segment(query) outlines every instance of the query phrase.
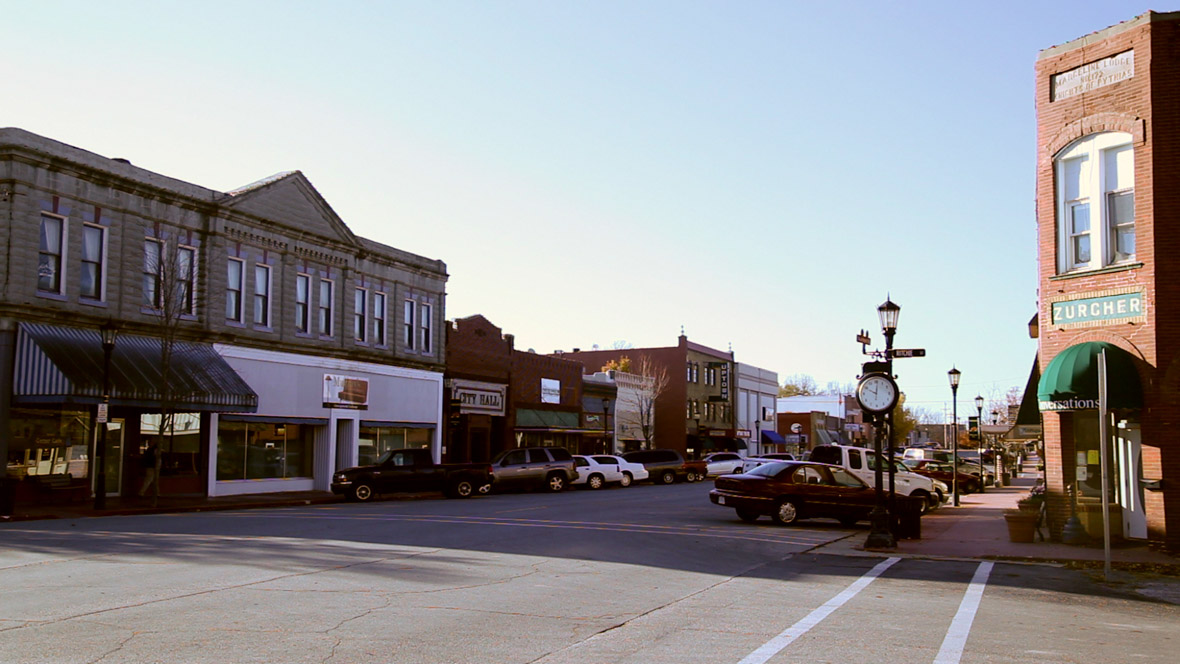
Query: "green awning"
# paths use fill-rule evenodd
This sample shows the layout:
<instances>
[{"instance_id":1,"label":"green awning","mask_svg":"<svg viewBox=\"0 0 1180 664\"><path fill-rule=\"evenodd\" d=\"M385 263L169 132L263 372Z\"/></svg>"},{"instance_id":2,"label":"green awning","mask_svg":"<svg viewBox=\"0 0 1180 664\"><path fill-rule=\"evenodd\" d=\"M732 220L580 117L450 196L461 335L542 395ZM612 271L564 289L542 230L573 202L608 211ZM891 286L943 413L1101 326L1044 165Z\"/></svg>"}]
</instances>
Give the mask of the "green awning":
<instances>
[{"instance_id":1,"label":"green awning","mask_svg":"<svg viewBox=\"0 0 1180 664\"><path fill-rule=\"evenodd\" d=\"M1109 409L1141 409L1143 401L1141 384L1134 357L1124 350L1108 342L1086 342L1066 348L1053 359L1046 368L1038 384L1037 395L1040 411L1096 410L1099 406L1098 383L1098 361L1100 353L1105 349L1107 361L1107 404Z\"/></svg>"}]
</instances>

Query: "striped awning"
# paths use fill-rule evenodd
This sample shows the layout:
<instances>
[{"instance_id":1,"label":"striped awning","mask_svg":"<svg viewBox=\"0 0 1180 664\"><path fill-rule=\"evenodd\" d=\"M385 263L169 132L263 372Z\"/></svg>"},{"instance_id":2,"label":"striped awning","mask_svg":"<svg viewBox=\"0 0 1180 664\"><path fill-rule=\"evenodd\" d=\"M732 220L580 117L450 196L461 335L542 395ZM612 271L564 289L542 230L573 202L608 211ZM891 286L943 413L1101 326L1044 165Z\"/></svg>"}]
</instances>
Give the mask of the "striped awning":
<instances>
[{"instance_id":1,"label":"striped awning","mask_svg":"<svg viewBox=\"0 0 1180 664\"><path fill-rule=\"evenodd\" d=\"M102 401L104 356L99 331L41 324L21 323L18 330L13 381L13 402L17 404L94 404ZM171 406L183 411L256 412L258 396L209 344L177 341L173 343L168 375ZM121 334L117 339L111 358L110 370L111 406L159 408L164 404L160 338Z\"/></svg>"}]
</instances>

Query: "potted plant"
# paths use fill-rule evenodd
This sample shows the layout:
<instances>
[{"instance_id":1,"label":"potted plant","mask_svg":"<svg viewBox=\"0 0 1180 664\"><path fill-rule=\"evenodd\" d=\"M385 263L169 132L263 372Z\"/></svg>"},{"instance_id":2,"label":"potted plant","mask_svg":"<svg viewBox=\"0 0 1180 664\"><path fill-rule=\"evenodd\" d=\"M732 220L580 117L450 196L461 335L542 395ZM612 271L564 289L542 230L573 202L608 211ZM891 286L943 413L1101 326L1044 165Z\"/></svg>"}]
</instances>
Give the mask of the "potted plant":
<instances>
[{"instance_id":1,"label":"potted plant","mask_svg":"<svg viewBox=\"0 0 1180 664\"><path fill-rule=\"evenodd\" d=\"M1018 510L1030 512L1035 514L1039 512L1045 500L1045 489L1043 484L1038 484L1028 494L1017 501Z\"/></svg>"},{"instance_id":2,"label":"potted plant","mask_svg":"<svg viewBox=\"0 0 1180 664\"><path fill-rule=\"evenodd\" d=\"M1005 510L1004 514L1008 529L1010 542L1030 543L1034 542L1038 515L1032 511L1018 510Z\"/></svg>"}]
</instances>

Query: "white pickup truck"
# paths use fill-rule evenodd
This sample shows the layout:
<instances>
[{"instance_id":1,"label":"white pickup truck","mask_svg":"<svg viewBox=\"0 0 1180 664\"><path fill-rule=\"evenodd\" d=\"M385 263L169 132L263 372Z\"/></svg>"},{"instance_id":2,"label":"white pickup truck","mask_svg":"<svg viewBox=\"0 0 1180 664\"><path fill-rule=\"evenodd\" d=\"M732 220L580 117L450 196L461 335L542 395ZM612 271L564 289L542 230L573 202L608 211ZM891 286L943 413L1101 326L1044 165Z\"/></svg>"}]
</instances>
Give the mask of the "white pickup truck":
<instances>
[{"instance_id":1,"label":"white pickup truck","mask_svg":"<svg viewBox=\"0 0 1180 664\"><path fill-rule=\"evenodd\" d=\"M871 449L840 445L821 445L812 450L809 457L810 461L840 466L859 478L871 487L875 487L876 461L876 453ZM895 463L894 489L896 494L900 495L925 498L925 508L923 512L938 507L949 493L944 483L934 479L903 470L904 466ZM883 479L887 483L887 469L883 469Z\"/></svg>"}]
</instances>

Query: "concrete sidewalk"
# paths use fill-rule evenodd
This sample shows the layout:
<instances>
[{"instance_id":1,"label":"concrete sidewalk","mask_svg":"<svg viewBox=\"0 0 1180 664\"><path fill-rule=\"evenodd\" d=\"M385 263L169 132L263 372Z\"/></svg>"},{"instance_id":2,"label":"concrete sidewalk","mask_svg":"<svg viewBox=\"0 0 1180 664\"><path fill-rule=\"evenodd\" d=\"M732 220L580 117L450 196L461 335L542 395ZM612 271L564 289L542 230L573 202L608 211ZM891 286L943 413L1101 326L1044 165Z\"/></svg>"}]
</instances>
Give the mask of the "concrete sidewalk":
<instances>
[{"instance_id":1,"label":"concrete sidewalk","mask_svg":"<svg viewBox=\"0 0 1180 664\"><path fill-rule=\"evenodd\" d=\"M105 510L95 510L91 502L54 505L17 505L12 517L0 517L0 523L50 519L69 519L124 515L173 513L299 506L337 502L344 499L328 492L316 491L304 491L217 497L191 496L162 496L153 503L152 497L136 498L107 498Z\"/></svg>"}]
</instances>

